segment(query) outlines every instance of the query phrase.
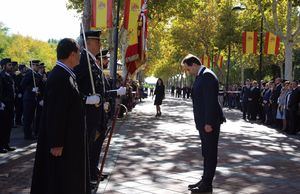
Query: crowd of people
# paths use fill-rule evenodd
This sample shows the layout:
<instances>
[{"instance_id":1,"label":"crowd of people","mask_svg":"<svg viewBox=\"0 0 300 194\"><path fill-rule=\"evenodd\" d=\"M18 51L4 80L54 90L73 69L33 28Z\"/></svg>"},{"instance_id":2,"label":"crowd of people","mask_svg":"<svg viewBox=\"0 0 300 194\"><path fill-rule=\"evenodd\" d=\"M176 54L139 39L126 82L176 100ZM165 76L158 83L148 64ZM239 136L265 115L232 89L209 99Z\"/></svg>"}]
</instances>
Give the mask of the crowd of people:
<instances>
[{"instance_id":1,"label":"crowd of people","mask_svg":"<svg viewBox=\"0 0 300 194\"><path fill-rule=\"evenodd\" d=\"M191 96L191 87L187 86L181 87L172 85L171 88L171 96L174 97L179 98L183 97L181 98L187 98L188 100Z\"/></svg>"},{"instance_id":2,"label":"crowd of people","mask_svg":"<svg viewBox=\"0 0 300 194\"><path fill-rule=\"evenodd\" d=\"M240 109L243 113L243 119L249 121L258 121L264 124L280 129L284 132L291 134L297 134L300 130L300 89L299 82L296 80L291 81L283 80L280 78L275 78L277 79L268 82L262 81L260 86L260 88L256 80L250 81L248 78L243 86L233 85L229 87L227 92L222 92L223 97L223 105L224 107Z\"/></svg>"},{"instance_id":3,"label":"crowd of people","mask_svg":"<svg viewBox=\"0 0 300 194\"><path fill-rule=\"evenodd\" d=\"M240 109L243 113L243 119L247 121L256 121L280 130L289 134L297 134L300 130L300 85L297 80L289 81L278 78L270 81L262 81L260 87L258 82L255 80L250 81L248 78L243 85L234 84L229 86L227 92L224 87L220 85L219 94L219 101L223 107L226 107L230 109ZM186 86L182 87L170 86L170 92L172 97L181 98L191 98L191 87Z\"/></svg>"},{"instance_id":4,"label":"crowd of people","mask_svg":"<svg viewBox=\"0 0 300 194\"><path fill-rule=\"evenodd\" d=\"M0 87L0 124L1 128L0 133L0 153L5 153L9 151L14 151L15 149L9 145L11 129L17 126L23 126L24 130L24 138L27 140L34 140L38 134L39 130L39 124L43 103L43 95L47 77L44 64L38 60L34 60L30 61L30 67L27 67L23 64L19 64L9 58L5 58L1 60Z\"/></svg>"}]
</instances>

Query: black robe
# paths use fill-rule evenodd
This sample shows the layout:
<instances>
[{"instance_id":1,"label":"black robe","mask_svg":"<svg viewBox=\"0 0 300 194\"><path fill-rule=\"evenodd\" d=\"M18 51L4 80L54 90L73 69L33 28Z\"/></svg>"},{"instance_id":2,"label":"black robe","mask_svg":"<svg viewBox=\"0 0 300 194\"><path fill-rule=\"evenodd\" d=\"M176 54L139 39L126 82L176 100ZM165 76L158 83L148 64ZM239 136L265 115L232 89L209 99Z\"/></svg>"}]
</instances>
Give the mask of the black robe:
<instances>
[{"instance_id":1,"label":"black robe","mask_svg":"<svg viewBox=\"0 0 300 194\"><path fill-rule=\"evenodd\" d=\"M82 98L79 93L76 82L66 70L59 66L55 66L48 78L45 91L44 104L41 129L38 140L31 189L31 194L65 194L69 193L76 194L85 194L90 193L89 188L89 178L89 174L86 167L87 157L84 112ZM50 147L63 147L62 157L55 157L50 154Z\"/></svg>"}]
</instances>

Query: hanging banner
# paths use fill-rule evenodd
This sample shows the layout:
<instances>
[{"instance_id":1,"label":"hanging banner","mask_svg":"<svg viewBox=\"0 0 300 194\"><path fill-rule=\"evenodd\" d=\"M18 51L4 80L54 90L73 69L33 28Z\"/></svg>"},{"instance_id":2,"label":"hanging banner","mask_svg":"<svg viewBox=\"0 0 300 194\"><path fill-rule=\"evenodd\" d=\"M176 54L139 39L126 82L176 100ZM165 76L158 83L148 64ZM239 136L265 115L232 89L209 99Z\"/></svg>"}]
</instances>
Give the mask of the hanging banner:
<instances>
[{"instance_id":1,"label":"hanging banner","mask_svg":"<svg viewBox=\"0 0 300 194\"><path fill-rule=\"evenodd\" d=\"M141 12L139 19L138 36L138 45L140 62L141 64L145 63L146 59L147 43L148 27L148 23L147 12L148 14L147 7L147 0L143 4Z\"/></svg>"},{"instance_id":2,"label":"hanging banner","mask_svg":"<svg viewBox=\"0 0 300 194\"><path fill-rule=\"evenodd\" d=\"M203 57L201 59L202 65L207 66L205 67L210 68L210 57L207 55L203 55Z\"/></svg>"},{"instance_id":3,"label":"hanging banner","mask_svg":"<svg viewBox=\"0 0 300 194\"><path fill-rule=\"evenodd\" d=\"M91 24L91 28L97 28L102 30L108 28L112 28L113 26L112 18L113 18L112 14L113 4L113 0L92 0L92 13Z\"/></svg>"},{"instance_id":4,"label":"hanging banner","mask_svg":"<svg viewBox=\"0 0 300 194\"><path fill-rule=\"evenodd\" d=\"M246 54L256 54L257 46L257 32L243 32L242 35L242 39L243 53Z\"/></svg>"},{"instance_id":5,"label":"hanging banner","mask_svg":"<svg viewBox=\"0 0 300 194\"><path fill-rule=\"evenodd\" d=\"M137 60L139 60L139 53L138 36L139 18L141 13L141 9L144 2L144 0L125 0L124 17L124 27L128 32L128 45L129 45L126 51L125 58L125 62L127 67L128 73L133 74L137 68L138 64L137 65Z\"/></svg>"},{"instance_id":6,"label":"hanging banner","mask_svg":"<svg viewBox=\"0 0 300 194\"><path fill-rule=\"evenodd\" d=\"M221 69L222 69L223 63L223 56L221 55L217 55L214 57L215 65L216 66L217 66Z\"/></svg>"},{"instance_id":7,"label":"hanging banner","mask_svg":"<svg viewBox=\"0 0 300 194\"><path fill-rule=\"evenodd\" d=\"M270 32L267 32L266 35L265 42L264 53L266 54L277 55L279 54L280 40L279 36L277 36L274 34Z\"/></svg>"}]
</instances>

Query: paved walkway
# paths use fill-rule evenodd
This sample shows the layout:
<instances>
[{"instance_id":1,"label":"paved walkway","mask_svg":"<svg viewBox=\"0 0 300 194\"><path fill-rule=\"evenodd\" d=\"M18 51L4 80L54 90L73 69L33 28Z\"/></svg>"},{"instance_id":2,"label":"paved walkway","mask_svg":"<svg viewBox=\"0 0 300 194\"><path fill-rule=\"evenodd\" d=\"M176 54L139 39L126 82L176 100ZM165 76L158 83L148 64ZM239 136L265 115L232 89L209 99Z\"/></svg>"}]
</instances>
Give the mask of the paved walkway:
<instances>
[{"instance_id":1,"label":"paved walkway","mask_svg":"<svg viewBox=\"0 0 300 194\"><path fill-rule=\"evenodd\" d=\"M109 179L100 183L97 193L114 194L122 193L129 194L139 194L148 193L161 194L190 193L187 189L188 184L197 182L202 173L202 161L200 145L197 131L195 130L190 100L173 99L169 97L164 102L162 109L162 117L155 119L155 108L150 97L141 103L130 113L128 118L119 122L121 126L117 130L112 142L105 171L110 175ZM233 193L243 194L258 193L264 194L300 193L300 154L299 150L300 142L299 136L288 136L268 127L254 123L249 123L241 120L241 112L234 110L225 110L228 122L222 126L221 131L219 149L219 161L214 184L214 193L222 194ZM28 193L33 160L32 148L33 144L26 147L27 153L17 159L13 159L8 163L2 163L4 156L0 155L0 193Z\"/></svg>"}]
</instances>

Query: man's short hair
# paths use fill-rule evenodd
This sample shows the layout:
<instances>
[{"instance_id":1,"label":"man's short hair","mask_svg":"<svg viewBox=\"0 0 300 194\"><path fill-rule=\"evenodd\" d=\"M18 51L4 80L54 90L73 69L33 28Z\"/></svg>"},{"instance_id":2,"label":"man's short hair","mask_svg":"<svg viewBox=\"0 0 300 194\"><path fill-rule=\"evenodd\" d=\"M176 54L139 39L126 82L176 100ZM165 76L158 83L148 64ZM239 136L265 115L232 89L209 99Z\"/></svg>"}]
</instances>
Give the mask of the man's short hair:
<instances>
[{"instance_id":1,"label":"man's short hair","mask_svg":"<svg viewBox=\"0 0 300 194\"><path fill-rule=\"evenodd\" d=\"M194 55L190 54L189 54L182 60L181 64L183 67L186 63L187 66L193 66L191 65L196 64L200 66L202 65L202 64L199 58Z\"/></svg>"},{"instance_id":2,"label":"man's short hair","mask_svg":"<svg viewBox=\"0 0 300 194\"><path fill-rule=\"evenodd\" d=\"M77 42L73 39L69 38L65 38L61 40L60 40L57 47L56 52L57 50L57 58L58 60L67 59L73 51L74 52L78 52L78 46Z\"/></svg>"}]
</instances>

